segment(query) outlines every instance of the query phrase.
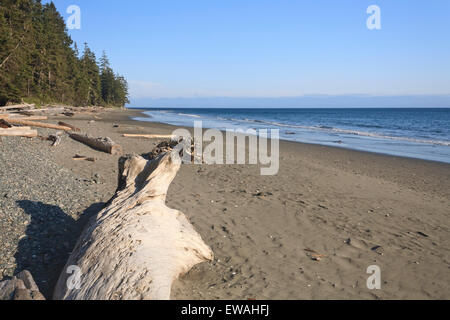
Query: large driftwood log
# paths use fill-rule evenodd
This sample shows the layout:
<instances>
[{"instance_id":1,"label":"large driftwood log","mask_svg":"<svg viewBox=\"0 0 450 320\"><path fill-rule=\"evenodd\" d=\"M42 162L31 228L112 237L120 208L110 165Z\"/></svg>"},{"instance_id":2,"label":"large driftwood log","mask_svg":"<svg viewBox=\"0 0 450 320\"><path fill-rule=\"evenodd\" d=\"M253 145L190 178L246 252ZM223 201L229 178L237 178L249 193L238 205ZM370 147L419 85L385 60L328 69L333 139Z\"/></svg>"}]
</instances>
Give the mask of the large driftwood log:
<instances>
[{"instance_id":1,"label":"large driftwood log","mask_svg":"<svg viewBox=\"0 0 450 320\"><path fill-rule=\"evenodd\" d=\"M22 120L33 121L46 120L49 118L46 116L24 116L16 114L9 114L1 115L0 113L0 119L11 119Z\"/></svg>"},{"instance_id":2,"label":"large driftwood log","mask_svg":"<svg viewBox=\"0 0 450 320\"><path fill-rule=\"evenodd\" d=\"M31 128L27 127L13 127L11 128L5 128L7 129L0 128L0 136L7 136L11 137L14 136L18 136L32 138L37 137L38 133L37 134L37 130L32 130Z\"/></svg>"},{"instance_id":3,"label":"large driftwood log","mask_svg":"<svg viewBox=\"0 0 450 320\"><path fill-rule=\"evenodd\" d=\"M53 129L66 131L70 131L72 130L71 128L57 125L45 123L36 122L25 120L20 119L8 118L8 122L15 125L21 125L26 126L37 127Z\"/></svg>"},{"instance_id":4,"label":"large driftwood log","mask_svg":"<svg viewBox=\"0 0 450 320\"><path fill-rule=\"evenodd\" d=\"M167 207L165 203L168 188L180 168L180 160L172 151L152 160L146 160L140 156L127 156L120 159L119 188L107 207L89 222L67 263L55 288L54 299L81 300L107 300L111 299L132 300L169 300L173 281L197 264L213 259L213 254L182 212ZM67 282L71 275L65 272L70 265L80 268L79 289L69 289Z\"/></svg>"},{"instance_id":5,"label":"large driftwood log","mask_svg":"<svg viewBox=\"0 0 450 320\"><path fill-rule=\"evenodd\" d=\"M109 138L108 137L104 138L95 138L88 135L82 135L73 133L69 135L72 139L73 139L87 145L92 148L101 151L112 154L118 154L122 153L122 147L118 144L113 141Z\"/></svg>"}]
</instances>

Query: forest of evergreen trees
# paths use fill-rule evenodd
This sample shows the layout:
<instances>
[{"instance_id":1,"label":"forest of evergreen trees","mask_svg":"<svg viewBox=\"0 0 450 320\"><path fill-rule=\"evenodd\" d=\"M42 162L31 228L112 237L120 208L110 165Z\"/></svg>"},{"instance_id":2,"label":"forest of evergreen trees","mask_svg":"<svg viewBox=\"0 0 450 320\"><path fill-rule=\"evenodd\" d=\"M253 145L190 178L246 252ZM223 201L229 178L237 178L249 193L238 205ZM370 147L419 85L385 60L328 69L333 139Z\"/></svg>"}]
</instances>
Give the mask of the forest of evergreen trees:
<instances>
[{"instance_id":1,"label":"forest of evergreen trees","mask_svg":"<svg viewBox=\"0 0 450 320\"><path fill-rule=\"evenodd\" d=\"M78 106L90 106L97 105L123 107L128 102L128 85L124 78L114 73L105 52L98 63L93 51L85 43L83 54L79 54L77 46L68 35L65 22L53 3L41 4L41 0L0 0L0 106L9 103L15 103L23 101L40 104L55 103Z\"/></svg>"}]
</instances>

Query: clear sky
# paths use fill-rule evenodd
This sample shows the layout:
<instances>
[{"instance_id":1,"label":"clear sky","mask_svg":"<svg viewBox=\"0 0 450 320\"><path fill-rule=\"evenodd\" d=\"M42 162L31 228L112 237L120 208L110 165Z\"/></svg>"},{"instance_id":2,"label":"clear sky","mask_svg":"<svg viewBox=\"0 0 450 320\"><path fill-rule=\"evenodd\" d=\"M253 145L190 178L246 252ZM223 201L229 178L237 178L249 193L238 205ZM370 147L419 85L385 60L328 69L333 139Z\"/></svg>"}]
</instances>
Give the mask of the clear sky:
<instances>
[{"instance_id":1,"label":"clear sky","mask_svg":"<svg viewBox=\"0 0 450 320\"><path fill-rule=\"evenodd\" d=\"M184 97L273 97L318 94L334 95L357 94L381 95L450 94L450 1L446 0L327 0L204 0L163 0L159 1L145 0L114 1L109 0L55 0L55 4L66 19L70 15L65 12L69 5L78 5L81 9L81 30L70 30L71 37L81 46L85 41L99 55L106 49L114 69L125 76L129 82L132 99ZM381 30L369 30L366 25L368 5L378 5L381 10Z\"/></svg>"}]
</instances>

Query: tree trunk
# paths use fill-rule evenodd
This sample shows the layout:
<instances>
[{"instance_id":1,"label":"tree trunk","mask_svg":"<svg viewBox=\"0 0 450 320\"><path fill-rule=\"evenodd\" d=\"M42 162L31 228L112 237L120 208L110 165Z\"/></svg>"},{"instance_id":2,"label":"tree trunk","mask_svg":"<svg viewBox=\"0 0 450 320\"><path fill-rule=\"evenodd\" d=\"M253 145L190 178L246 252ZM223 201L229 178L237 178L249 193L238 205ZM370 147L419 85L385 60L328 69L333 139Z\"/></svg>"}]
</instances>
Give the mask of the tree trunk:
<instances>
[{"instance_id":1,"label":"tree trunk","mask_svg":"<svg viewBox=\"0 0 450 320\"><path fill-rule=\"evenodd\" d=\"M113 155L122 153L122 147L118 144L113 141L109 138L108 137L104 138L95 138L88 135L82 135L73 133L69 135L72 139L73 139L87 145L92 148L101 151L108 153L113 154Z\"/></svg>"},{"instance_id":2,"label":"tree trunk","mask_svg":"<svg viewBox=\"0 0 450 320\"><path fill-rule=\"evenodd\" d=\"M146 160L140 156L132 156L122 157L119 161L119 186L115 196L110 201L107 207L89 222L67 263L55 288L54 300L108 300L112 299L129 300L169 300L173 281L197 264L213 260L213 254L182 212L167 207L165 203L168 187L175 177L181 165L181 161L177 155L172 152L168 152L153 160ZM79 290L66 284L76 284L77 276L66 273L70 266L77 266L79 270Z\"/></svg>"}]
</instances>

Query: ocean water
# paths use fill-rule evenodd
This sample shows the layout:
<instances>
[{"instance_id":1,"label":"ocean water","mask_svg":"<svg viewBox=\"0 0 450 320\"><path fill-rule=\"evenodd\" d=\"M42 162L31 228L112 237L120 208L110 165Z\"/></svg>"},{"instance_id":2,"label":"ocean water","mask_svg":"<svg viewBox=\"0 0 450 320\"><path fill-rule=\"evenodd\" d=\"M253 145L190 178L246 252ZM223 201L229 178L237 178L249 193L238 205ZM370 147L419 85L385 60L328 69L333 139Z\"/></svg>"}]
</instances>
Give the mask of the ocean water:
<instances>
[{"instance_id":1,"label":"ocean water","mask_svg":"<svg viewBox=\"0 0 450 320\"><path fill-rule=\"evenodd\" d=\"M149 118L136 118L136 120L158 122L179 126L194 127L194 121L203 121L203 128L232 129L279 129L281 139L300 142L334 146L365 151L444 162L450 163L450 108L372 109L234 109L201 108L190 109L145 109L145 113Z\"/></svg>"}]
</instances>

